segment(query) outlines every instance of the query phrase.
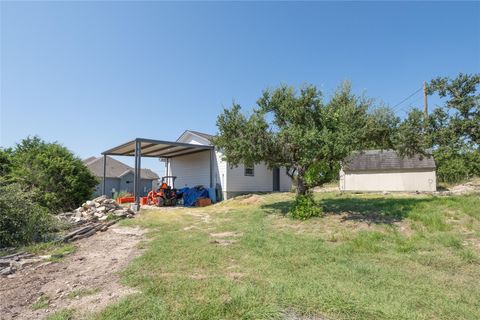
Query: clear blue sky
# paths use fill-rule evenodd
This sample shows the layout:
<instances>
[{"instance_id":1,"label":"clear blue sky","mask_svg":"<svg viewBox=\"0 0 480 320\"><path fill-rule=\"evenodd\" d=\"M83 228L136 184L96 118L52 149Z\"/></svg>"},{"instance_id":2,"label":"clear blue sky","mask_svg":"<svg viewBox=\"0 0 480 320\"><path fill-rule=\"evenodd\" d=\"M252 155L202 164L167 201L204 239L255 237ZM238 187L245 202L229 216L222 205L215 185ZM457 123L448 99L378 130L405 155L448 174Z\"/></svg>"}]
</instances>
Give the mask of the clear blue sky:
<instances>
[{"instance_id":1,"label":"clear blue sky","mask_svg":"<svg viewBox=\"0 0 480 320\"><path fill-rule=\"evenodd\" d=\"M135 137L174 140L187 128L215 134L216 115L234 100L246 108L251 108L263 89L284 83L297 86L306 83L316 84L328 96L342 80L352 80L355 92L363 92L392 106L420 87L423 81L440 75L453 76L460 72L480 72L480 2L432 3L308 3L191 3L123 2L2 2L1 6L1 81L0 146L7 147L29 135L38 135L48 141L59 141L82 158L94 155ZM412 105L422 105L420 92L398 108L400 116ZM146 163L156 169L157 164Z\"/></svg>"}]
</instances>

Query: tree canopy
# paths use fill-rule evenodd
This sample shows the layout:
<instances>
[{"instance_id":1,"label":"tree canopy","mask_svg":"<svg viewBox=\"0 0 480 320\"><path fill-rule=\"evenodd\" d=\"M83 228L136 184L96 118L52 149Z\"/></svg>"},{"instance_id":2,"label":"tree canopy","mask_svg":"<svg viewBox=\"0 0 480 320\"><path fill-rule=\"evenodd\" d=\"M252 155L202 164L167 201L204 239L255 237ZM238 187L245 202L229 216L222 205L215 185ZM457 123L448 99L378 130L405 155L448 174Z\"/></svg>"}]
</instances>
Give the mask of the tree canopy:
<instances>
[{"instance_id":1,"label":"tree canopy","mask_svg":"<svg viewBox=\"0 0 480 320\"><path fill-rule=\"evenodd\" d=\"M297 195L305 195L311 187L331 179L332 175L337 175L341 162L354 151L372 147L387 148L392 145L391 130L395 130L398 120L388 108L374 109L372 100L352 93L350 84L346 82L339 87L328 102L324 102L322 93L313 85L304 86L297 92L293 87L281 86L272 90L265 90L257 101L257 105L249 116L244 115L239 104L234 103L231 108L226 108L217 120L219 133L214 142L217 147L222 150L227 161L234 166L241 164L250 165L263 162L269 167L286 167L289 175L295 178Z\"/></svg>"},{"instance_id":2,"label":"tree canopy","mask_svg":"<svg viewBox=\"0 0 480 320\"><path fill-rule=\"evenodd\" d=\"M417 109L412 110L399 127L395 136L397 149L403 154L423 153L428 156L433 155L437 166L437 175L440 181L453 182L458 182L480 174L480 96L477 92L480 81L480 74L469 75L460 73L456 78L440 77L431 80L427 86L428 95L436 94L445 101L442 105L436 106L427 117Z\"/></svg>"},{"instance_id":3,"label":"tree canopy","mask_svg":"<svg viewBox=\"0 0 480 320\"><path fill-rule=\"evenodd\" d=\"M48 209L52 212L66 211L78 206L92 195L93 189L97 185L97 180L83 163L66 148L57 143L48 143L37 137L23 139L15 148L2 151L0 155L0 164L4 167L3 171L7 181L20 185L38 205Z\"/></svg>"}]
</instances>

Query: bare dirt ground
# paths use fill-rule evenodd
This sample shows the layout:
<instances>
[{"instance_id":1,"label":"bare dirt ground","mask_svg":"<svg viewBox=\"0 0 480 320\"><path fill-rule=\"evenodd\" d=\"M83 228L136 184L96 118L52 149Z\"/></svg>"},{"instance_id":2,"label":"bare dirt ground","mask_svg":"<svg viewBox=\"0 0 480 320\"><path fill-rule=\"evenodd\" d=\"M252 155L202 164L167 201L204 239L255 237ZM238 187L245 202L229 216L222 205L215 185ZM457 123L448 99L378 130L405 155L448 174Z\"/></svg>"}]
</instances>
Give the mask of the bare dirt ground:
<instances>
[{"instance_id":1,"label":"bare dirt ground","mask_svg":"<svg viewBox=\"0 0 480 320\"><path fill-rule=\"evenodd\" d=\"M75 318L81 318L88 314L99 310L122 297L136 291L119 283L119 271L125 268L130 261L142 252L138 247L139 242L145 238L142 229L112 226L108 231L95 234L92 237L80 240L75 243L77 250L72 254L64 258L59 262L43 263L28 267L19 271L12 277L0 277L0 319L42 319L62 309L75 309Z\"/></svg>"}]
</instances>

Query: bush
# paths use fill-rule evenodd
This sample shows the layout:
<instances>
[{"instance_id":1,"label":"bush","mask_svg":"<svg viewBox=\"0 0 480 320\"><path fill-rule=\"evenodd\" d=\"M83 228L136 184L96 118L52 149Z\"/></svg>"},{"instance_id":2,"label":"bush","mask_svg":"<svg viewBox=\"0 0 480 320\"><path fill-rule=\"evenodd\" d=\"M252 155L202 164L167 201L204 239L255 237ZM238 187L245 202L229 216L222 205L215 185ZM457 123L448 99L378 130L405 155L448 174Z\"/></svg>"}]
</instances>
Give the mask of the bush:
<instances>
[{"instance_id":1,"label":"bush","mask_svg":"<svg viewBox=\"0 0 480 320\"><path fill-rule=\"evenodd\" d=\"M30 193L23 190L20 185L15 183L11 184L4 184L0 183L0 248L3 247L27 244L36 241L41 240L46 234L54 229L55 221L46 209L34 203Z\"/></svg>"},{"instance_id":2,"label":"bush","mask_svg":"<svg viewBox=\"0 0 480 320\"><path fill-rule=\"evenodd\" d=\"M34 202L48 209L53 213L58 212L67 211L77 207L92 196L94 188L98 182L95 176L93 176L89 170L78 157L74 156L68 149L56 143L47 143L37 137L25 139L15 146L15 148L9 152L10 156L10 169L7 175L9 180L18 183L29 192L33 192L35 197Z\"/></svg>"},{"instance_id":3,"label":"bush","mask_svg":"<svg viewBox=\"0 0 480 320\"><path fill-rule=\"evenodd\" d=\"M306 195L297 195L293 204L290 210L290 216L295 219L304 220L314 217L320 216L322 214L322 210L318 204L317 204L310 193Z\"/></svg>"},{"instance_id":4,"label":"bush","mask_svg":"<svg viewBox=\"0 0 480 320\"><path fill-rule=\"evenodd\" d=\"M114 193L113 199L116 199L124 197L129 197L133 196L132 194L124 190L125 191L119 191L118 193L118 191Z\"/></svg>"},{"instance_id":5,"label":"bush","mask_svg":"<svg viewBox=\"0 0 480 320\"><path fill-rule=\"evenodd\" d=\"M437 165L437 176L439 181L450 183L459 183L471 179L472 177L480 175L480 152L475 151L473 152L462 152L462 153L453 151L446 148L441 148L434 151L434 158Z\"/></svg>"}]
</instances>

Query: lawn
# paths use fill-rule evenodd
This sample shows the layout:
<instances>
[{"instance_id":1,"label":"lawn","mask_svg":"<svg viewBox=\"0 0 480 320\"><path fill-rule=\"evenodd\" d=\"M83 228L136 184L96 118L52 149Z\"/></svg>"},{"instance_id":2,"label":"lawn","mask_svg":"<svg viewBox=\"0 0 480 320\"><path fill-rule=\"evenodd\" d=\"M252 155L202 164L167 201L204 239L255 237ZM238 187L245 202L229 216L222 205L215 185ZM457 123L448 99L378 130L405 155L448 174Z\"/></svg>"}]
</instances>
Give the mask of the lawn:
<instances>
[{"instance_id":1,"label":"lawn","mask_svg":"<svg viewBox=\"0 0 480 320\"><path fill-rule=\"evenodd\" d=\"M99 319L480 319L480 197L476 195L451 197L380 195L341 195L333 193L316 194L321 203L326 216L305 221L295 221L285 216L289 204L293 198L292 194L274 194L227 201L206 208L156 210L144 211L135 219L122 222L128 225L140 225L150 230L144 254L135 260L123 274L123 281L140 291L108 307L95 317Z\"/></svg>"}]
</instances>

